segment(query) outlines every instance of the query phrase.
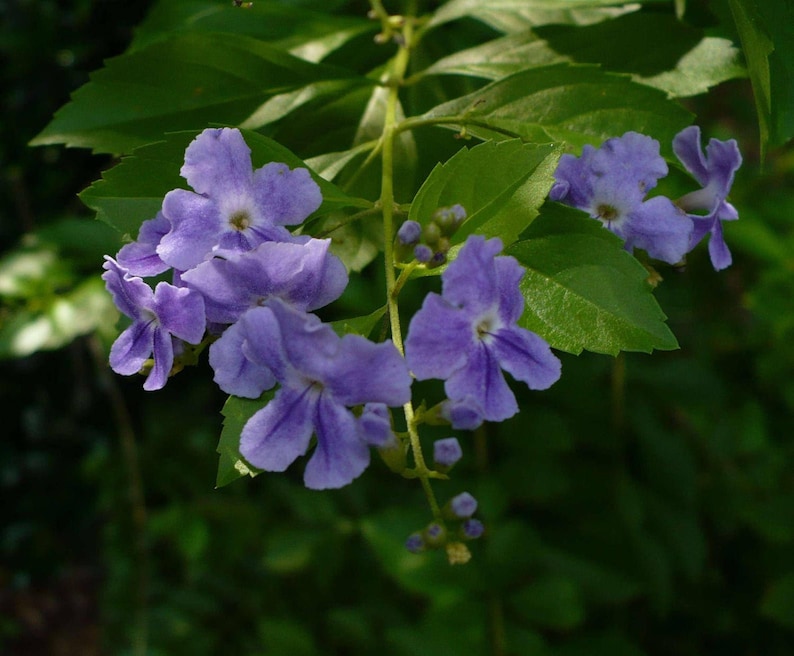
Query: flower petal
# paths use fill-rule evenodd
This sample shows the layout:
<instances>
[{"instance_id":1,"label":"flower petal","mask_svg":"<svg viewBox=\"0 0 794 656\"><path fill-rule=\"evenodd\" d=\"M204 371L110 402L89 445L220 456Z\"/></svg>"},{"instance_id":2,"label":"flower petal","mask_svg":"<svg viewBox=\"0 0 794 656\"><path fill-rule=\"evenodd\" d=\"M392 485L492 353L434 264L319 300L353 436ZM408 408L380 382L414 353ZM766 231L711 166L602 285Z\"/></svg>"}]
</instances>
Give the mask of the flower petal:
<instances>
[{"instance_id":1,"label":"flower petal","mask_svg":"<svg viewBox=\"0 0 794 656\"><path fill-rule=\"evenodd\" d=\"M144 363L152 354L154 335L156 325L153 321L147 322L137 321L122 332L111 347L109 360L111 368L120 375L131 375L139 372Z\"/></svg>"},{"instance_id":2,"label":"flower petal","mask_svg":"<svg viewBox=\"0 0 794 656\"><path fill-rule=\"evenodd\" d=\"M254 198L259 211L269 224L282 226L300 224L311 214L319 208L322 202L322 195L319 187L306 168L289 169L287 164L272 162L254 172L253 177Z\"/></svg>"},{"instance_id":3,"label":"flower petal","mask_svg":"<svg viewBox=\"0 0 794 656\"><path fill-rule=\"evenodd\" d=\"M186 150L184 163L180 173L197 193L217 198L219 193L237 193L249 190L252 183L252 167L249 148L245 142L239 130L230 128L206 129L193 140Z\"/></svg>"},{"instance_id":4,"label":"flower petal","mask_svg":"<svg viewBox=\"0 0 794 656\"><path fill-rule=\"evenodd\" d=\"M330 362L324 377L324 382L340 402L349 406L367 403L384 403L390 406L399 406L408 402L411 396L410 392L411 380L406 363L392 342L374 343L359 335L349 334L342 338L338 351Z\"/></svg>"},{"instance_id":5,"label":"flower petal","mask_svg":"<svg viewBox=\"0 0 794 656\"><path fill-rule=\"evenodd\" d=\"M514 396L507 384L501 371L495 354L490 351L490 346L482 343L470 355L465 366L454 373L445 383L445 390L449 399L454 402L470 399L481 409L484 419L490 421L501 421L515 415L519 408Z\"/></svg>"},{"instance_id":6,"label":"flower petal","mask_svg":"<svg viewBox=\"0 0 794 656\"><path fill-rule=\"evenodd\" d=\"M155 218L144 221L141 225L136 241L125 245L119 250L116 258L119 264L129 271L131 275L146 277L158 275L166 271L170 267L157 254L156 249L164 235L170 231L171 225L162 213L158 212Z\"/></svg>"},{"instance_id":7,"label":"flower petal","mask_svg":"<svg viewBox=\"0 0 794 656\"><path fill-rule=\"evenodd\" d=\"M632 212L630 220L625 229L626 247L630 249L635 248L642 248L652 257L674 265L682 260L689 249L690 237L693 230L693 221L665 196L657 196L643 203Z\"/></svg>"},{"instance_id":8,"label":"flower petal","mask_svg":"<svg viewBox=\"0 0 794 656\"><path fill-rule=\"evenodd\" d=\"M674 137L672 144L673 151L689 173L703 186L708 185L709 179L709 174L706 160L701 149L701 131L699 126L693 125L685 128Z\"/></svg>"},{"instance_id":9,"label":"flower petal","mask_svg":"<svg viewBox=\"0 0 794 656\"><path fill-rule=\"evenodd\" d=\"M315 429L317 436L317 446L306 467L303 481L308 489L333 489L345 486L361 474L369 464L370 460L369 448L361 438L353 415L350 411L324 392L320 397L315 413Z\"/></svg>"},{"instance_id":10,"label":"flower petal","mask_svg":"<svg viewBox=\"0 0 794 656\"><path fill-rule=\"evenodd\" d=\"M283 471L307 450L313 430L313 419L317 397L311 394L309 388L299 391L282 387L265 407L254 414L245 425L241 433L240 452L246 460L256 467L268 471Z\"/></svg>"},{"instance_id":11,"label":"flower petal","mask_svg":"<svg viewBox=\"0 0 794 656\"><path fill-rule=\"evenodd\" d=\"M223 391L229 394L246 398L257 398L266 390L274 386L276 381L271 371L263 365L257 364L246 357L243 347L245 340L245 332L242 324L236 323L228 328L219 339L209 347L209 362L214 371L214 380Z\"/></svg>"},{"instance_id":12,"label":"flower petal","mask_svg":"<svg viewBox=\"0 0 794 656\"><path fill-rule=\"evenodd\" d=\"M153 333L153 352L154 364L142 387L148 391L155 391L163 388L166 384L174 362L174 354L173 341L171 335L166 331L161 328L156 328Z\"/></svg>"},{"instance_id":13,"label":"flower petal","mask_svg":"<svg viewBox=\"0 0 794 656\"><path fill-rule=\"evenodd\" d=\"M496 272L493 264L495 256L501 252L503 246L500 239L494 238L486 241L484 237L472 234L467 240L457 257L447 268L442 275L442 297L449 303L458 308L464 308L469 312L478 314L493 307L498 293Z\"/></svg>"},{"instance_id":14,"label":"flower petal","mask_svg":"<svg viewBox=\"0 0 794 656\"><path fill-rule=\"evenodd\" d=\"M548 344L540 337L534 333L518 326L513 326L502 329L493 335L494 339L489 346L493 351L502 369L511 374L514 378L527 384L530 389L537 390L547 389L559 379L561 374L561 362L552 352Z\"/></svg>"},{"instance_id":15,"label":"flower petal","mask_svg":"<svg viewBox=\"0 0 794 656\"><path fill-rule=\"evenodd\" d=\"M410 323L405 344L406 360L409 368L418 380L425 380L433 378L446 379L466 362L468 352L475 347L475 328L472 324L473 318L451 305L436 293L428 293L420 310L415 314Z\"/></svg>"},{"instance_id":16,"label":"flower petal","mask_svg":"<svg viewBox=\"0 0 794 656\"><path fill-rule=\"evenodd\" d=\"M206 325L203 297L195 291L184 287L177 287L165 282L159 282L156 287L154 293L154 310L162 328L177 337L191 344L198 344L203 338Z\"/></svg>"},{"instance_id":17,"label":"flower petal","mask_svg":"<svg viewBox=\"0 0 794 656\"><path fill-rule=\"evenodd\" d=\"M117 308L124 314L133 319L138 319L142 317L146 320L150 319L154 300L154 293L147 283L138 277L133 277L114 260L106 255L103 267L105 271L102 276ZM142 313L141 310L147 310L147 313Z\"/></svg>"},{"instance_id":18,"label":"flower petal","mask_svg":"<svg viewBox=\"0 0 794 656\"><path fill-rule=\"evenodd\" d=\"M732 255L724 239L722 223L718 221L714 224L708 246L711 261L714 269L718 271L729 267L732 263Z\"/></svg>"},{"instance_id":19,"label":"flower petal","mask_svg":"<svg viewBox=\"0 0 794 656\"><path fill-rule=\"evenodd\" d=\"M171 224L171 229L161 240L156 250L163 261L180 271L187 271L201 262L212 250L217 243L222 227L222 219L217 205L210 199L183 189L176 189L167 193L163 201L163 213Z\"/></svg>"}]
</instances>

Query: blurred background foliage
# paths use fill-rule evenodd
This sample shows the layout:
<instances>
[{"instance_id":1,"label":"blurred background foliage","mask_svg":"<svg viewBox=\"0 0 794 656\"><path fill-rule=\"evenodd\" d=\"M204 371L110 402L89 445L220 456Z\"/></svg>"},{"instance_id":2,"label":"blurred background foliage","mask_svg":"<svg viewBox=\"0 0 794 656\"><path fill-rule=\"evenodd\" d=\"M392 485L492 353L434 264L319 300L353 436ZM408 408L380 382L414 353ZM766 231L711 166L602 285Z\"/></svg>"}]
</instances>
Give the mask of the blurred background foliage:
<instances>
[{"instance_id":1,"label":"blurred background foliage","mask_svg":"<svg viewBox=\"0 0 794 656\"><path fill-rule=\"evenodd\" d=\"M418 485L393 476L379 461L345 490L317 493L302 488L298 470L214 489L223 396L209 384L210 371L177 377L158 395L143 394L139 380L112 375L104 358L116 321L99 279L101 255L117 251L119 238L81 206L75 195L113 161L74 150L25 146L103 59L124 51L149 2L13 0L0 5L3 121L0 154L3 188L0 198L0 400L4 414L0 454L0 649L4 654L311 655L327 654L548 656L789 655L794 644L794 305L794 149L771 148L761 166L758 131L749 80L730 81L689 102L707 136L738 139L746 159L731 194L742 219L726 228L735 264L720 275L712 271L704 248L695 252L684 270L666 269L656 293L682 348L670 353L563 356L564 376L549 392L521 396L523 409L515 419L463 436L465 456L451 483L436 486L443 499L466 488L478 498L487 531L468 566L451 569L439 552L414 556L403 550L405 536L428 521ZM378 268L349 292L365 296L381 288Z\"/></svg>"}]
</instances>

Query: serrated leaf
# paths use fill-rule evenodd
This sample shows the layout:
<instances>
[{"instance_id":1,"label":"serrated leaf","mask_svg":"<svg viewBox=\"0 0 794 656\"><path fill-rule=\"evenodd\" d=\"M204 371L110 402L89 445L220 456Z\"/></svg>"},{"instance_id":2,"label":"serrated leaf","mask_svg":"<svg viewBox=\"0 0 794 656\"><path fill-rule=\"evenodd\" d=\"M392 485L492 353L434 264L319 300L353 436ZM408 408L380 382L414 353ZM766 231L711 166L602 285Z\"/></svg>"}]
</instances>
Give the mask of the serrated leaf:
<instances>
[{"instance_id":1,"label":"serrated leaf","mask_svg":"<svg viewBox=\"0 0 794 656\"><path fill-rule=\"evenodd\" d=\"M32 141L32 145L63 144L68 146L91 148L97 153L129 153L134 147L160 140L165 132L189 129L201 129L212 123L235 125L244 120L267 99L321 80L351 77L346 71L304 61L258 40L235 34L188 34L153 43L142 49L108 60L105 67L91 75L91 81L74 93L71 102L57 112L52 122Z\"/></svg>"},{"instance_id":2,"label":"serrated leaf","mask_svg":"<svg viewBox=\"0 0 794 656\"><path fill-rule=\"evenodd\" d=\"M606 139L632 130L650 135L662 142L662 149L669 151L672 137L690 122L691 115L678 104L666 98L664 93L634 82L625 76L606 73L594 67L554 64L519 72L492 83L477 91L435 107L424 115L424 119L436 119L441 123L464 128L469 133L482 139L519 137L536 143L566 141L578 149L587 144L598 145Z\"/></svg>"},{"instance_id":3,"label":"serrated leaf","mask_svg":"<svg viewBox=\"0 0 794 656\"><path fill-rule=\"evenodd\" d=\"M248 419L267 404L274 395L274 391L267 391L258 399L246 399L233 396L229 396L222 410L224 418L223 426L218 446L216 450L219 455L219 461L216 482L216 488L222 487L244 476L254 477L263 471L246 462L239 453L239 445L241 432Z\"/></svg>"},{"instance_id":4,"label":"serrated leaf","mask_svg":"<svg viewBox=\"0 0 794 656\"><path fill-rule=\"evenodd\" d=\"M655 349L668 350L679 347L675 337L664 322L665 316L655 299L647 282L648 272L638 261L623 249L621 241L595 221L575 210L549 203L525 235L526 239L511 246L506 252L528 269L520 285L527 304L519 324L539 334L555 348L577 354L584 350L614 355L621 351L650 352Z\"/></svg>"},{"instance_id":5,"label":"serrated leaf","mask_svg":"<svg viewBox=\"0 0 794 656\"><path fill-rule=\"evenodd\" d=\"M438 207L448 207L458 203L467 210L467 219L450 240L455 244L463 242L468 235L475 233L491 237L500 237L505 245L512 243L537 215L553 182L553 173L561 153L560 148L550 144L526 144L517 139L500 142L487 142L470 149L463 148L444 164L435 167L418 192L411 206L409 219L427 225Z\"/></svg>"},{"instance_id":6,"label":"serrated leaf","mask_svg":"<svg viewBox=\"0 0 794 656\"><path fill-rule=\"evenodd\" d=\"M184 160L185 149L196 135L195 131L168 134L164 141L139 148L130 156L123 158L119 164L103 174L103 178L81 193L80 198L86 205L97 212L97 218L106 222L125 234L135 237L142 221L154 217L161 207L163 198L168 191L177 188L187 188L186 181L178 175ZM284 162L292 168L307 167L305 163L287 149L271 139L257 133L243 130L243 137L250 148L253 167L258 168L271 161ZM346 207L370 207L370 202L348 196L334 185L312 172L313 177L320 187L323 195L323 203L316 214L322 214Z\"/></svg>"},{"instance_id":7,"label":"serrated leaf","mask_svg":"<svg viewBox=\"0 0 794 656\"><path fill-rule=\"evenodd\" d=\"M466 17L474 18L501 32L515 32L533 26L551 23L589 24L630 11L634 11L636 7L614 0L537 0L452 0L443 5L434 15L430 24L436 26L454 20Z\"/></svg>"},{"instance_id":8,"label":"serrated leaf","mask_svg":"<svg viewBox=\"0 0 794 656\"><path fill-rule=\"evenodd\" d=\"M704 92L710 87L729 79L746 76L746 72L740 61L740 52L729 40L705 35L703 31L682 24L672 16L644 13L632 13L615 19L584 27L551 25L503 37L443 58L427 69L424 74L451 74L468 75L495 80L525 69L560 62L601 64L606 70L631 74L634 81L663 90L671 97L689 96Z\"/></svg>"}]
</instances>

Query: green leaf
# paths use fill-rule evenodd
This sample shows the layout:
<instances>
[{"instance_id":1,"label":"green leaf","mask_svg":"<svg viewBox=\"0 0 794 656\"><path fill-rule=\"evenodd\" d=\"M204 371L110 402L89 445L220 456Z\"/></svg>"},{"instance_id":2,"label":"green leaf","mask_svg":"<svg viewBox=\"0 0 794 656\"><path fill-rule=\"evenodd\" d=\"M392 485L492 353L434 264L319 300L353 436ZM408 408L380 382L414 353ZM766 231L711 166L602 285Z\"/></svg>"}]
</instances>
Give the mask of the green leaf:
<instances>
[{"instance_id":1,"label":"green leaf","mask_svg":"<svg viewBox=\"0 0 794 656\"><path fill-rule=\"evenodd\" d=\"M476 233L491 237L500 237L505 245L512 244L537 215L553 182L553 174L561 153L561 148L548 144L526 144L517 139L500 142L487 142L470 149L463 148L445 163L436 166L418 192L410 208L409 219L425 225L429 223L434 212L440 207L448 207L458 203L467 210L467 219L451 239L454 244L461 243L469 234Z\"/></svg>"},{"instance_id":2,"label":"green leaf","mask_svg":"<svg viewBox=\"0 0 794 656\"><path fill-rule=\"evenodd\" d=\"M790 28L794 23L794 6L789 2L770 2L762 3L757 0L728 0L747 62L758 114L762 154L768 145L780 145L794 137L794 42Z\"/></svg>"},{"instance_id":3,"label":"green leaf","mask_svg":"<svg viewBox=\"0 0 794 656\"><path fill-rule=\"evenodd\" d=\"M772 620L781 625L790 629L794 629L794 572L790 572L773 582L764 595L761 605L760 611L762 616Z\"/></svg>"},{"instance_id":4,"label":"green leaf","mask_svg":"<svg viewBox=\"0 0 794 656\"><path fill-rule=\"evenodd\" d=\"M142 24L136 30L130 50L139 50L157 41L167 39L178 33L207 33L220 32L250 37L268 42L273 46L307 60L317 62L357 35L377 30L376 24L361 17L350 17L336 16L272 2L254 2L251 7L237 8L230 2L220 3L216 0L162 0L153 7Z\"/></svg>"},{"instance_id":5,"label":"green leaf","mask_svg":"<svg viewBox=\"0 0 794 656\"><path fill-rule=\"evenodd\" d=\"M553 23L587 24L600 21L627 11L634 11L634 7L624 7L625 3L613 0L567 0L563 3L559 0L452 0L442 6L433 16L430 25L435 26L454 20L466 17L474 18L499 31L506 32L516 32L532 26Z\"/></svg>"},{"instance_id":6,"label":"green leaf","mask_svg":"<svg viewBox=\"0 0 794 656\"><path fill-rule=\"evenodd\" d=\"M535 580L512 596L509 601L513 613L534 625L544 628L561 630L572 629L581 624L586 613L579 587L571 579L554 576L545 576Z\"/></svg>"},{"instance_id":7,"label":"green leaf","mask_svg":"<svg viewBox=\"0 0 794 656\"><path fill-rule=\"evenodd\" d=\"M71 102L57 112L52 122L32 141L32 145L63 144L69 146L91 148L96 152L127 153L136 147L159 140L166 132L189 129L202 129L211 123L234 125L246 119L268 98L300 88L312 82L351 77L346 71L301 60L258 40L236 34L187 33L165 41L158 41L142 49L108 60L105 68L92 74L90 82L75 92Z\"/></svg>"},{"instance_id":8,"label":"green leaf","mask_svg":"<svg viewBox=\"0 0 794 656\"><path fill-rule=\"evenodd\" d=\"M455 74L498 79L525 69L561 62L600 64L608 71L632 74L634 81L663 90L671 97L689 96L705 92L708 88L726 80L747 75L740 61L740 52L728 39L706 36L701 30L686 26L671 16L653 13L633 13L586 27L551 25L503 37L473 48L461 51L440 60L426 70L424 74Z\"/></svg>"},{"instance_id":9,"label":"green leaf","mask_svg":"<svg viewBox=\"0 0 794 656\"><path fill-rule=\"evenodd\" d=\"M336 331L338 335L343 336L346 334L357 334L365 337L369 337L375 327L380 323L387 311L387 307L384 305L368 315L347 319L338 320L331 323L332 328Z\"/></svg>"},{"instance_id":10,"label":"green leaf","mask_svg":"<svg viewBox=\"0 0 794 656\"><path fill-rule=\"evenodd\" d=\"M638 261L623 249L621 241L595 221L572 209L549 202L525 235L526 239L508 248L506 253L513 256L528 269L520 285L527 304L520 325L539 334L555 348L577 354L584 350L615 355L622 350L649 352L655 349L670 350L678 347L676 339L664 322L665 316L656 301L647 282L648 272Z\"/></svg>"},{"instance_id":11,"label":"green leaf","mask_svg":"<svg viewBox=\"0 0 794 656\"><path fill-rule=\"evenodd\" d=\"M254 477L263 471L246 462L239 453L239 445L241 432L248 419L267 404L274 395L274 391L268 391L258 399L246 399L233 396L229 396L222 410L224 418L223 426L217 450L220 455L216 480L216 488L222 487L246 475Z\"/></svg>"},{"instance_id":12,"label":"green leaf","mask_svg":"<svg viewBox=\"0 0 794 656\"><path fill-rule=\"evenodd\" d=\"M594 67L555 64L518 72L472 93L437 106L425 114L424 118L459 127L480 138L504 139L513 136L536 142L565 141L579 149L587 143L597 145L608 138L633 130L655 137L669 153L672 137L690 122L690 114L660 91L633 82L626 76L605 73Z\"/></svg>"},{"instance_id":13,"label":"green leaf","mask_svg":"<svg viewBox=\"0 0 794 656\"><path fill-rule=\"evenodd\" d=\"M36 305L9 312L11 316L5 316L0 324L0 358L16 358L26 356L38 351L56 349L66 345L76 338L115 323L118 314L107 291L98 275L84 281L68 292L40 299Z\"/></svg>"},{"instance_id":14,"label":"green leaf","mask_svg":"<svg viewBox=\"0 0 794 656\"><path fill-rule=\"evenodd\" d=\"M196 136L195 131L168 134L164 141L136 149L132 155L122 159L118 165L103 174L103 178L81 193L80 198L89 207L97 212L97 218L106 222L121 232L134 237L143 221L154 217L161 207L163 198L168 191L177 188L186 188L186 181L178 175L184 160L185 149ZM284 162L292 168L307 167L305 163L287 149L271 139L257 133L243 130L243 137L250 148L253 167L258 168L271 161ZM370 207L370 202L348 196L334 185L313 173L313 178L320 186L324 202L316 214L322 214L346 207Z\"/></svg>"}]
</instances>

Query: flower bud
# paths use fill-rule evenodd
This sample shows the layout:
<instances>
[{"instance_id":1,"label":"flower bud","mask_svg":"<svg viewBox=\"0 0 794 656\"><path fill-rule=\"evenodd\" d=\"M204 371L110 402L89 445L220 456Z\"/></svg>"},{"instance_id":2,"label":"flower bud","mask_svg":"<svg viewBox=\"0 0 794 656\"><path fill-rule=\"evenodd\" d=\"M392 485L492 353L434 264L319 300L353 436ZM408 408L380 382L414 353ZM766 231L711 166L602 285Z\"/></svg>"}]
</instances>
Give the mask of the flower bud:
<instances>
[{"instance_id":1,"label":"flower bud","mask_svg":"<svg viewBox=\"0 0 794 656\"><path fill-rule=\"evenodd\" d=\"M462 450L456 437L450 437L445 439L437 440L434 444L434 450L433 455L435 468L443 473L448 471L459 461L462 456Z\"/></svg>"},{"instance_id":2,"label":"flower bud","mask_svg":"<svg viewBox=\"0 0 794 656\"><path fill-rule=\"evenodd\" d=\"M443 207L438 209L433 216L433 222L437 224L441 230L442 234L448 237L455 233L467 216L466 210L458 203L450 207Z\"/></svg>"},{"instance_id":3,"label":"flower bud","mask_svg":"<svg viewBox=\"0 0 794 656\"><path fill-rule=\"evenodd\" d=\"M422 227L418 222L411 220L406 220L400 227L397 233L397 238L400 244L408 246L417 244L419 242L422 231Z\"/></svg>"},{"instance_id":4,"label":"flower bud","mask_svg":"<svg viewBox=\"0 0 794 656\"><path fill-rule=\"evenodd\" d=\"M446 505L444 509L445 514L452 519L466 519L471 517L476 511L478 504L475 498L467 492L462 492L451 499Z\"/></svg>"},{"instance_id":5,"label":"flower bud","mask_svg":"<svg viewBox=\"0 0 794 656\"><path fill-rule=\"evenodd\" d=\"M471 553L466 545L460 542L451 542L446 545L446 549L449 565L459 565L466 564L471 558Z\"/></svg>"},{"instance_id":6,"label":"flower bud","mask_svg":"<svg viewBox=\"0 0 794 656\"><path fill-rule=\"evenodd\" d=\"M424 242L431 246L434 246L442 236L442 232L439 226L435 222L431 222L425 226L422 232L422 237Z\"/></svg>"},{"instance_id":7,"label":"flower bud","mask_svg":"<svg viewBox=\"0 0 794 656\"><path fill-rule=\"evenodd\" d=\"M417 261L421 263L427 263L431 260L433 256L433 252L431 248L424 244L418 244L414 249L414 256Z\"/></svg>"},{"instance_id":8,"label":"flower bud","mask_svg":"<svg viewBox=\"0 0 794 656\"><path fill-rule=\"evenodd\" d=\"M416 554L420 553L425 550L425 544L424 540L422 536L419 532L415 532L409 536L406 540L405 544L405 548L410 552Z\"/></svg>"},{"instance_id":9,"label":"flower bud","mask_svg":"<svg viewBox=\"0 0 794 656\"><path fill-rule=\"evenodd\" d=\"M471 518L462 523L461 530L464 538L471 540L479 538L484 532L484 527L483 523L476 519Z\"/></svg>"},{"instance_id":10,"label":"flower bud","mask_svg":"<svg viewBox=\"0 0 794 656\"><path fill-rule=\"evenodd\" d=\"M436 522L433 522L426 527L422 533L422 537L427 545L432 548L437 548L442 546L446 543L447 535L446 529L440 524Z\"/></svg>"}]
</instances>

